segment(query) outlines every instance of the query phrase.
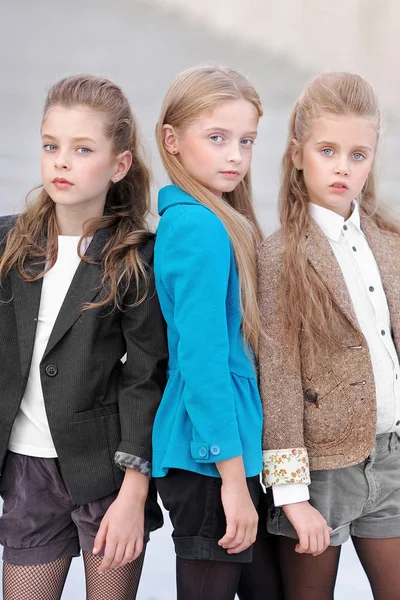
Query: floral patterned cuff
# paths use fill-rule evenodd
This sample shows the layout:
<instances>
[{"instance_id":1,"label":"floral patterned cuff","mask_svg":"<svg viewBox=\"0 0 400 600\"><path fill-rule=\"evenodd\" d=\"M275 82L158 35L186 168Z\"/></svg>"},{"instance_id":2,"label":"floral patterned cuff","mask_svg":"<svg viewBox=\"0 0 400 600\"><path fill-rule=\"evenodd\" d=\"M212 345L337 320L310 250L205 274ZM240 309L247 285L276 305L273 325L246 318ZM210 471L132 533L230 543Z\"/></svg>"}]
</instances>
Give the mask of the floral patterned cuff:
<instances>
[{"instance_id":1,"label":"floral patterned cuff","mask_svg":"<svg viewBox=\"0 0 400 600\"><path fill-rule=\"evenodd\" d=\"M124 471L127 468L132 468L151 478L151 463L145 459L125 453L126 452L117 451L114 456L114 461L119 468Z\"/></svg>"},{"instance_id":2,"label":"floral patterned cuff","mask_svg":"<svg viewBox=\"0 0 400 600\"><path fill-rule=\"evenodd\" d=\"M308 454L306 448L293 448L295 449L273 450L263 451L263 482L266 487L270 487L277 484L304 483L308 485L311 484L309 468Z\"/></svg>"}]
</instances>

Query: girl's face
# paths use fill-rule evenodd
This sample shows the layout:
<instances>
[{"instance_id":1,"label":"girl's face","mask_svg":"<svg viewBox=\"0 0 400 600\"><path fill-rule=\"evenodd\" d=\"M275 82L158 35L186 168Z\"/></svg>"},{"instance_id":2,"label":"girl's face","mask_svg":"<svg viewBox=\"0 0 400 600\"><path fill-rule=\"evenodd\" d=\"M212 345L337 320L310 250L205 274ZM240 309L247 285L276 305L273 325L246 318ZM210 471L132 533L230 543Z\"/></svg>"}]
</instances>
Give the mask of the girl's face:
<instances>
[{"instance_id":1,"label":"girl's face","mask_svg":"<svg viewBox=\"0 0 400 600\"><path fill-rule=\"evenodd\" d=\"M332 210L347 219L350 215L352 201L360 194L372 167L377 140L377 135L370 121L365 118L354 115L338 116L327 114L313 121L309 138L301 145L293 139L293 160L295 167L302 169L305 183L309 197L310 202Z\"/></svg>"},{"instance_id":2,"label":"girl's face","mask_svg":"<svg viewBox=\"0 0 400 600\"><path fill-rule=\"evenodd\" d=\"M103 214L106 195L111 181L120 180L126 173L126 167L130 160L130 152L125 152L118 156L113 155L111 141L105 137L105 125L104 116L99 112L85 106L80 105L70 108L55 106L48 110L43 120L41 133L42 139L41 168L43 186L58 208L78 210L82 209L91 216L99 216Z\"/></svg>"},{"instance_id":3,"label":"girl's face","mask_svg":"<svg viewBox=\"0 0 400 600\"><path fill-rule=\"evenodd\" d=\"M243 179L249 170L252 156L252 147L256 137L259 117L255 105L243 99L223 101L210 112L203 114L192 123L182 134L177 135L169 125L164 125L164 135L165 147L170 153L179 154L180 161L187 173L200 183L218 195L234 190Z\"/></svg>"}]
</instances>

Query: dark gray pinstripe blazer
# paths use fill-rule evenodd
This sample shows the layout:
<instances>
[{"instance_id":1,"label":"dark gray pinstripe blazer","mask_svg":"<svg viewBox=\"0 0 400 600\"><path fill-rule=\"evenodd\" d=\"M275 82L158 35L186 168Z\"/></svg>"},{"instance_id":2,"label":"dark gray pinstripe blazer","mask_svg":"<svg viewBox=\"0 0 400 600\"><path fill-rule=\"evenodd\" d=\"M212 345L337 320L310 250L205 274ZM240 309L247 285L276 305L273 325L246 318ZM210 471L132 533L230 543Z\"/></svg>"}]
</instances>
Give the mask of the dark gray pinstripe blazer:
<instances>
[{"instance_id":1,"label":"dark gray pinstripe blazer","mask_svg":"<svg viewBox=\"0 0 400 600\"><path fill-rule=\"evenodd\" d=\"M118 489L124 473L114 464L114 455L117 450L151 461L151 436L153 421L164 388L167 353L165 325L154 290L153 271L153 254L154 240L152 236L142 249L142 255L147 264L151 279L150 294L142 304L124 312L96 309L81 312L81 306L99 297L102 272L99 264L80 263L59 313L40 364L41 381L48 420L64 478L76 504L83 504L105 496ZM43 279L26 283L15 269L3 282L0 293L0 471L4 463L10 432L26 387L32 356ZM107 229L96 232L86 254L97 260L110 235ZM14 217L0 217L0 244L14 221ZM136 287L132 283L125 297L126 303L134 301ZM120 361L126 352L128 357L125 365Z\"/></svg>"}]
</instances>

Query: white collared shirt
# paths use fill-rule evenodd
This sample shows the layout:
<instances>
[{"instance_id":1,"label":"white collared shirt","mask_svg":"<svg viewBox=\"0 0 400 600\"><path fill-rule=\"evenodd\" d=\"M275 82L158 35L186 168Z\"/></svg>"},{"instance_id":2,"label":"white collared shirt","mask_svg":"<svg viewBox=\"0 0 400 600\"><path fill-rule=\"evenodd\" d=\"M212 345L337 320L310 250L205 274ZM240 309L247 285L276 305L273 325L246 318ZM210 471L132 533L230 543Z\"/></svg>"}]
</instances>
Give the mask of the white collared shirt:
<instances>
[{"instance_id":1,"label":"white collared shirt","mask_svg":"<svg viewBox=\"0 0 400 600\"><path fill-rule=\"evenodd\" d=\"M374 255L360 226L360 215L357 202L354 201L352 214L346 222L341 216L326 208L310 203L310 214L327 238L331 246L343 274L359 325L369 347L375 383L377 407L377 434L395 431L400 432L400 374L399 361L391 332L390 314L378 267Z\"/></svg>"},{"instance_id":2,"label":"white collared shirt","mask_svg":"<svg viewBox=\"0 0 400 600\"><path fill-rule=\"evenodd\" d=\"M390 314L379 271L375 258L360 225L360 215L357 202L354 201L352 214L347 220L329 209L310 203L309 208L311 216L328 239L343 275L353 306L358 323L369 347L375 383L377 408L377 434L396 431L400 434L400 372L399 361L391 333ZM308 500L309 496L308 485L301 483L285 485L273 485L274 502L276 506Z\"/></svg>"}]
</instances>

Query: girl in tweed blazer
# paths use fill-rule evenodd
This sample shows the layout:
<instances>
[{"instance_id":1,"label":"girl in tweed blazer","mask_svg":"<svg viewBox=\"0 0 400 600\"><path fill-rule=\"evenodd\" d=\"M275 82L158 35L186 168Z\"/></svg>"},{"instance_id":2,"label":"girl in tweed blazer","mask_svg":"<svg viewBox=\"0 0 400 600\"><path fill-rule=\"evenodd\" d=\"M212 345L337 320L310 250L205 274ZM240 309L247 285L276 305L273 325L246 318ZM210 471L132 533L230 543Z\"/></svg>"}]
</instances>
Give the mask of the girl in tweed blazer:
<instances>
[{"instance_id":1,"label":"girl in tweed blazer","mask_svg":"<svg viewBox=\"0 0 400 600\"><path fill-rule=\"evenodd\" d=\"M373 89L360 76L343 73L320 75L308 85L294 106L284 158L280 202L281 229L261 244L258 254L259 298L263 327L259 355L259 380L264 412L263 449L263 482L273 490L275 505L269 512L268 531L280 535L280 553L286 596L290 600L325 600L332 599L341 545L351 535L376 599L388 600L400 598L400 572L394 563L400 552L400 377L397 350L400 346L400 228L377 205L374 186L373 167L379 131L379 109Z\"/></svg>"}]
</instances>

